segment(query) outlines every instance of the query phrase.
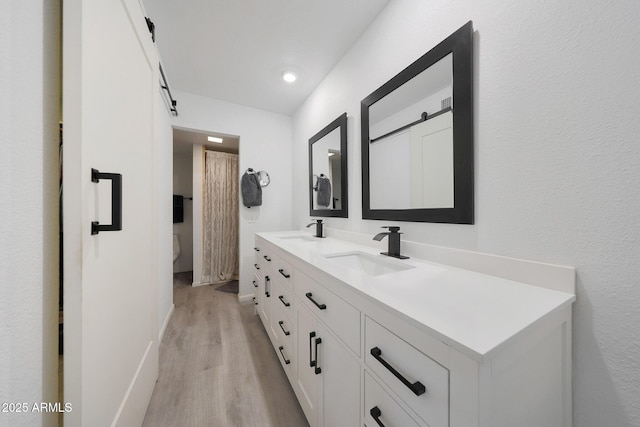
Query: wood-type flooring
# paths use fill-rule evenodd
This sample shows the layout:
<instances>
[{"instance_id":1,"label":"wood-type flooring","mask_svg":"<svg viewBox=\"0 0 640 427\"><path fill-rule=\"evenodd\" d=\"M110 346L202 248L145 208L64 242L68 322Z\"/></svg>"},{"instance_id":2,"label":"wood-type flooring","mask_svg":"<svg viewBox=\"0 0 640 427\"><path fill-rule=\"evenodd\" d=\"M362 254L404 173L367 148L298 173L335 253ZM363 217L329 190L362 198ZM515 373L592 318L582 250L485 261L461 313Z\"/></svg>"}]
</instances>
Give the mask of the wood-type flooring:
<instances>
[{"instance_id":1,"label":"wood-type flooring","mask_svg":"<svg viewBox=\"0 0 640 427\"><path fill-rule=\"evenodd\" d=\"M144 427L302 427L308 424L270 342L267 334L255 311L252 303L239 304L236 294L216 291L214 286L192 287L190 274L181 273L174 275L174 300L175 310L166 329L160 348L159 376L143 423Z\"/></svg>"}]
</instances>

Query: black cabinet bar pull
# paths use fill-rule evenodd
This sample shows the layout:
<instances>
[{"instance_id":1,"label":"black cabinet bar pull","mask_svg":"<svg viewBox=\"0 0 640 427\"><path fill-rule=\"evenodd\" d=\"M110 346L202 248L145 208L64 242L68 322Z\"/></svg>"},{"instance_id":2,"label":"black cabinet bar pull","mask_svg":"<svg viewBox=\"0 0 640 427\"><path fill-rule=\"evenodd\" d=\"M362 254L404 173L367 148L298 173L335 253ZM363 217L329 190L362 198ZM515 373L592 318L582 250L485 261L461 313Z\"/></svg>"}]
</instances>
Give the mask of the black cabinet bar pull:
<instances>
[{"instance_id":1,"label":"black cabinet bar pull","mask_svg":"<svg viewBox=\"0 0 640 427\"><path fill-rule=\"evenodd\" d=\"M320 304L316 301L315 301L311 292L309 292L304 295L311 301L321 310L323 310L327 308L325 304Z\"/></svg>"},{"instance_id":2,"label":"black cabinet bar pull","mask_svg":"<svg viewBox=\"0 0 640 427\"><path fill-rule=\"evenodd\" d=\"M322 343L322 339L320 338L316 338L315 341L315 369L314 367L316 376L317 375L321 373L321 368L319 367L318 360L318 345Z\"/></svg>"},{"instance_id":3,"label":"black cabinet bar pull","mask_svg":"<svg viewBox=\"0 0 640 427\"><path fill-rule=\"evenodd\" d=\"M280 274L286 278L290 278L290 275L283 272L285 271L282 269L277 270L281 273Z\"/></svg>"},{"instance_id":4,"label":"black cabinet bar pull","mask_svg":"<svg viewBox=\"0 0 640 427\"><path fill-rule=\"evenodd\" d=\"M258 285L255 280L252 281L253 285L253 286L257 288L258 286Z\"/></svg>"},{"instance_id":5,"label":"black cabinet bar pull","mask_svg":"<svg viewBox=\"0 0 640 427\"><path fill-rule=\"evenodd\" d=\"M101 179L107 179L112 181L111 208L111 224L100 224L99 221L91 221L91 234L95 235L102 231L122 231L122 175L115 173L103 173L96 169L92 168L91 171L91 181L98 184Z\"/></svg>"},{"instance_id":6,"label":"black cabinet bar pull","mask_svg":"<svg viewBox=\"0 0 640 427\"><path fill-rule=\"evenodd\" d=\"M270 296L270 278L269 276L265 276L265 295L268 299Z\"/></svg>"},{"instance_id":7,"label":"black cabinet bar pull","mask_svg":"<svg viewBox=\"0 0 640 427\"><path fill-rule=\"evenodd\" d=\"M290 335L290 331L285 330L284 325L283 327L284 322L283 321L279 321L278 323L282 330L285 335L288 336Z\"/></svg>"},{"instance_id":8,"label":"black cabinet bar pull","mask_svg":"<svg viewBox=\"0 0 640 427\"><path fill-rule=\"evenodd\" d=\"M257 252L261 251L260 250L259 248L255 247L254 246L254 250Z\"/></svg>"},{"instance_id":9,"label":"black cabinet bar pull","mask_svg":"<svg viewBox=\"0 0 640 427\"><path fill-rule=\"evenodd\" d=\"M270 262L271 260L271 258L270 258L266 255L263 256L263 257L266 261Z\"/></svg>"},{"instance_id":10,"label":"black cabinet bar pull","mask_svg":"<svg viewBox=\"0 0 640 427\"><path fill-rule=\"evenodd\" d=\"M375 406L370 410L370 414L376 423L381 427L385 427L383 423L381 422L379 418L381 417L381 410L376 406Z\"/></svg>"},{"instance_id":11,"label":"black cabinet bar pull","mask_svg":"<svg viewBox=\"0 0 640 427\"><path fill-rule=\"evenodd\" d=\"M255 297L251 298L253 299L254 305L258 305L258 303Z\"/></svg>"},{"instance_id":12,"label":"black cabinet bar pull","mask_svg":"<svg viewBox=\"0 0 640 427\"><path fill-rule=\"evenodd\" d=\"M426 390L424 385L421 382L417 381L415 383L411 383L386 361L382 357L382 351L377 347L375 347L370 350L371 355L377 360L388 370L406 386L416 395L419 396L425 393Z\"/></svg>"},{"instance_id":13,"label":"black cabinet bar pull","mask_svg":"<svg viewBox=\"0 0 640 427\"><path fill-rule=\"evenodd\" d=\"M258 270L260 269L260 267L257 263L253 265L255 266L254 267Z\"/></svg>"},{"instance_id":14,"label":"black cabinet bar pull","mask_svg":"<svg viewBox=\"0 0 640 427\"><path fill-rule=\"evenodd\" d=\"M283 295L281 295L278 297L285 307L289 307L290 305L290 303L285 301Z\"/></svg>"},{"instance_id":15,"label":"black cabinet bar pull","mask_svg":"<svg viewBox=\"0 0 640 427\"><path fill-rule=\"evenodd\" d=\"M315 331L313 331L309 333L309 361L310 367L314 367L316 363L313 359L312 346L313 339L316 335Z\"/></svg>"},{"instance_id":16,"label":"black cabinet bar pull","mask_svg":"<svg viewBox=\"0 0 640 427\"><path fill-rule=\"evenodd\" d=\"M286 357L283 352L284 348L283 346L279 346L279 350L286 365L290 364L290 360L286 358Z\"/></svg>"}]
</instances>

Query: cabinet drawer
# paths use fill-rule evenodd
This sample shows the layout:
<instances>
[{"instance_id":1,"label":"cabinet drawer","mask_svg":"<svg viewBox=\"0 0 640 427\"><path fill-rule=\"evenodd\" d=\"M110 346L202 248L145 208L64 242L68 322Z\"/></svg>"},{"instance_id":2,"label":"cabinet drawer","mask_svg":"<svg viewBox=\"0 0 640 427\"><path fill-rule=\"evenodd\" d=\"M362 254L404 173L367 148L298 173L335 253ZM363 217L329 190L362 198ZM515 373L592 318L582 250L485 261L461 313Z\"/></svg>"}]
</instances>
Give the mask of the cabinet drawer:
<instances>
[{"instance_id":1,"label":"cabinet drawer","mask_svg":"<svg viewBox=\"0 0 640 427\"><path fill-rule=\"evenodd\" d=\"M360 311L349 304L320 284L299 271L295 271L296 282L294 286L296 295L309 310L321 319L332 331L336 335L343 340L350 349L359 356L360 354L360 341L361 337L360 316Z\"/></svg>"},{"instance_id":2,"label":"cabinet drawer","mask_svg":"<svg viewBox=\"0 0 640 427\"><path fill-rule=\"evenodd\" d=\"M365 403L364 410L364 419L367 426L376 426L381 425L373 418L375 417L386 427L419 427L419 424L414 420L411 417L367 372L365 372L365 384L364 399Z\"/></svg>"},{"instance_id":3,"label":"cabinet drawer","mask_svg":"<svg viewBox=\"0 0 640 427\"><path fill-rule=\"evenodd\" d=\"M290 263L287 262L279 257L274 265L274 269L273 273L275 277L277 277L280 282L291 290L293 278L293 269Z\"/></svg>"},{"instance_id":4,"label":"cabinet drawer","mask_svg":"<svg viewBox=\"0 0 640 427\"><path fill-rule=\"evenodd\" d=\"M256 253L256 259L255 263L259 265L261 270L262 274L273 274L274 257L268 247L265 249L261 249L261 251Z\"/></svg>"},{"instance_id":5,"label":"cabinet drawer","mask_svg":"<svg viewBox=\"0 0 640 427\"><path fill-rule=\"evenodd\" d=\"M396 335L367 317L365 321L365 364L374 372L413 410L432 427L445 427L449 425L449 371Z\"/></svg>"},{"instance_id":6,"label":"cabinet drawer","mask_svg":"<svg viewBox=\"0 0 640 427\"><path fill-rule=\"evenodd\" d=\"M275 350L278 358L285 371L286 375L291 383L295 377L295 370L294 347L286 342L279 341L277 345Z\"/></svg>"},{"instance_id":7,"label":"cabinet drawer","mask_svg":"<svg viewBox=\"0 0 640 427\"><path fill-rule=\"evenodd\" d=\"M293 291L289 287L282 283L282 281L275 276L272 282L273 287L272 289L273 303L276 307L278 311L282 313L291 319L294 319L295 307L295 299Z\"/></svg>"},{"instance_id":8,"label":"cabinet drawer","mask_svg":"<svg viewBox=\"0 0 640 427\"><path fill-rule=\"evenodd\" d=\"M262 280L258 274L257 270L253 275L252 280L252 291L253 289L255 295L257 295L259 292L259 288L260 280Z\"/></svg>"},{"instance_id":9,"label":"cabinet drawer","mask_svg":"<svg viewBox=\"0 0 640 427\"><path fill-rule=\"evenodd\" d=\"M254 256L253 261L252 263L254 267L254 271L259 274L262 273L262 255L264 252L264 248L263 250L264 245L261 245L257 240L254 246Z\"/></svg>"}]
</instances>

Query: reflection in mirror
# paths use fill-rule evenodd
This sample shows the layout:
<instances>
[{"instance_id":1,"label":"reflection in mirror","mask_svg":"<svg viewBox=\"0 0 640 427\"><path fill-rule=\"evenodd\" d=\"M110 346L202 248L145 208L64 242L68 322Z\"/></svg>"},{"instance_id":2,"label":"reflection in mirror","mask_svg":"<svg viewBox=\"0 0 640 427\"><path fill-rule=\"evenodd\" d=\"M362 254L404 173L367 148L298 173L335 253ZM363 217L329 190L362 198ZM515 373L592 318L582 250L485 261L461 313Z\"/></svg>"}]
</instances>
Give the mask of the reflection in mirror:
<instances>
[{"instance_id":1,"label":"reflection in mirror","mask_svg":"<svg viewBox=\"0 0 640 427\"><path fill-rule=\"evenodd\" d=\"M361 132L362 144L363 219L460 223L473 223L473 170L472 23L469 22L367 97L361 102L362 124Z\"/></svg>"},{"instance_id":2,"label":"reflection in mirror","mask_svg":"<svg viewBox=\"0 0 640 427\"><path fill-rule=\"evenodd\" d=\"M370 176L370 209L449 208L453 208L453 147L452 88L453 82L452 53L445 57L370 107L369 112L370 132L369 165L376 173Z\"/></svg>"},{"instance_id":3,"label":"reflection in mirror","mask_svg":"<svg viewBox=\"0 0 640 427\"><path fill-rule=\"evenodd\" d=\"M348 217L347 186L347 115L344 113L311 138L309 140L309 162L310 178L309 182L310 206L310 216Z\"/></svg>"}]
</instances>

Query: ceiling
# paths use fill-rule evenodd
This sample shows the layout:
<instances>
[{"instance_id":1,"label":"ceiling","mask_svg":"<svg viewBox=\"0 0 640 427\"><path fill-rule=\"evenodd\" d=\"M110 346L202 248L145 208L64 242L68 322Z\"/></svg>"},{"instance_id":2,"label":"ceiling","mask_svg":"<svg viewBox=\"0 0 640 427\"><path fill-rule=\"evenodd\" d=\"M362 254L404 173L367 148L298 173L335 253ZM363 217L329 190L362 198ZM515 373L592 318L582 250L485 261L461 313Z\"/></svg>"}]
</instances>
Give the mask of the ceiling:
<instances>
[{"instance_id":1,"label":"ceiling","mask_svg":"<svg viewBox=\"0 0 640 427\"><path fill-rule=\"evenodd\" d=\"M206 149L214 151L219 151L237 154L239 153L239 137L231 135L216 133L206 133L173 128L173 151L174 155L192 155L192 146L195 144L204 145ZM217 137L223 140L221 143L208 141L208 136Z\"/></svg>"},{"instance_id":2,"label":"ceiling","mask_svg":"<svg viewBox=\"0 0 640 427\"><path fill-rule=\"evenodd\" d=\"M142 0L147 14L156 26L156 41L170 88L199 95L288 115L292 115L353 44L387 4L388 0ZM295 83L285 83L281 72L290 69L299 76ZM177 107L180 112L180 99Z\"/></svg>"}]
</instances>

